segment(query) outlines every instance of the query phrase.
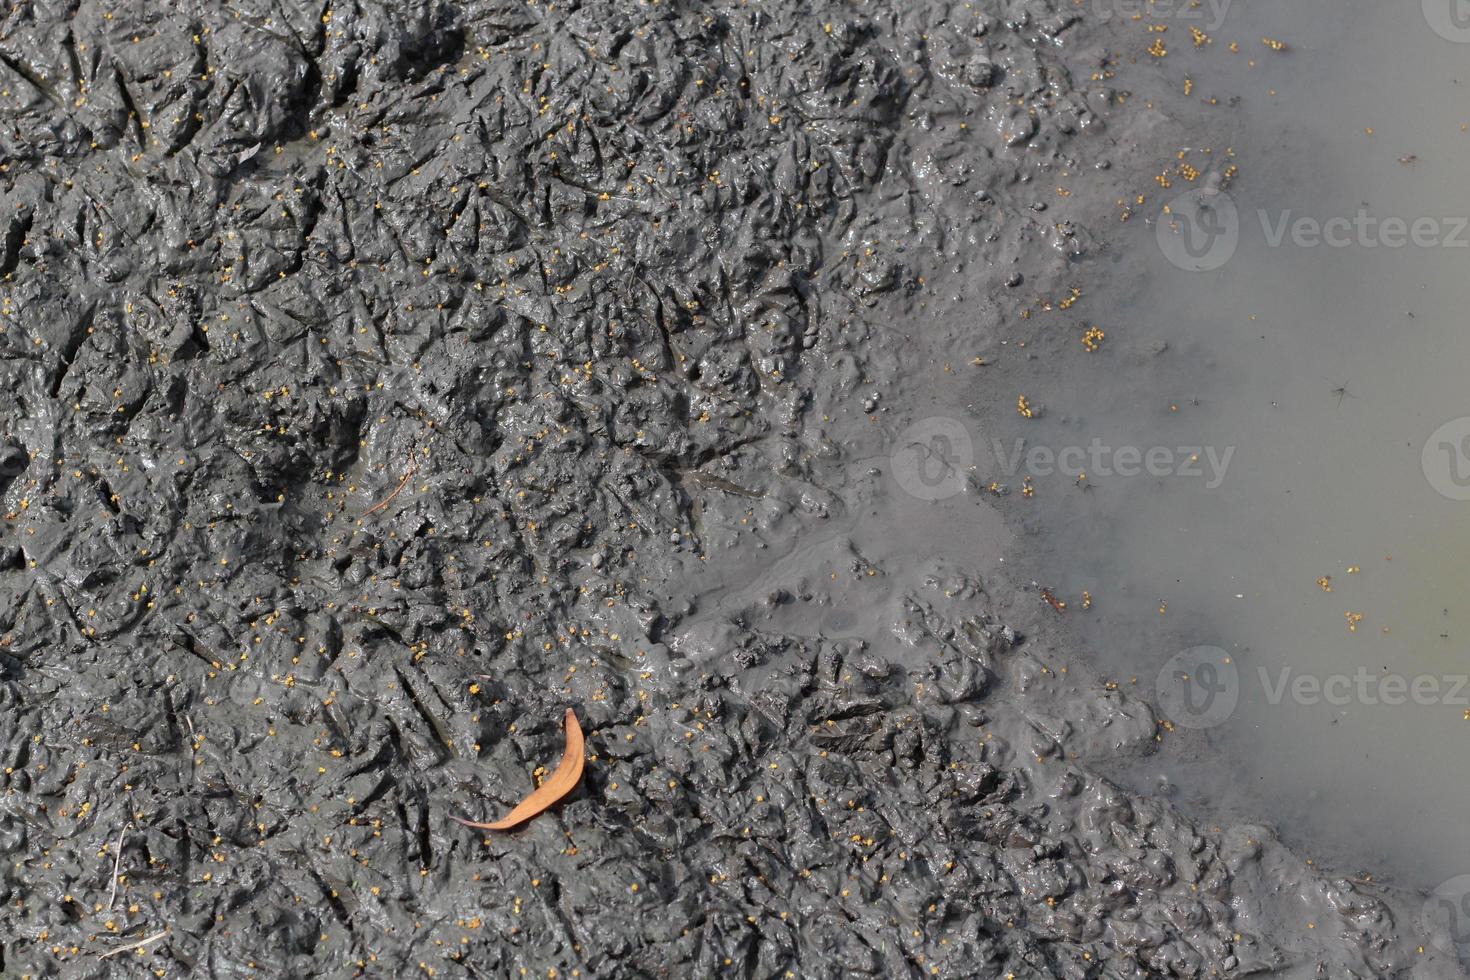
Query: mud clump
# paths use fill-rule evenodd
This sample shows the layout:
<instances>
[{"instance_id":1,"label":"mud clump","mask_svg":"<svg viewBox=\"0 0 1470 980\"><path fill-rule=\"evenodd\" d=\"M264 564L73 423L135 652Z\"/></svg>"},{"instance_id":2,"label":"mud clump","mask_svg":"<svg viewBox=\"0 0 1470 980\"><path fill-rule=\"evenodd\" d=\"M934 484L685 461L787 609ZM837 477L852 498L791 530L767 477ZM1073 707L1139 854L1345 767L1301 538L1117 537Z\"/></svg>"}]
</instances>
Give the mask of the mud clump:
<instances>
[{"instance_id":1,"label":"mud clump","mask_svg":"<svg viewBox=\"0 0 1470 980\"><path fill-rule=\"evenodd\" d=\"M850 6L456 3L108 5L74 5L12 4L0 24L2 286L0 290L0 842L0 973L9 976L693 975L1227 976L1316 961L1333 976L1370 975L1392 962L1393 919L1384 905L1310 869L1258 829L1205 832L1159 802L1131 797L1078 763L1072 744L1149 752L1157 725L1148 707L1101 688L1031 700L1050 669L1002 624L1003 591L951 570L890 577L895 640L779 633L735 615L700 633L688 575L760 561L768 543L853 517L841 419L899 377L909 324L883 314L925 294L926 269L965 250L999 293L1078 255L1078 233L1041 218L1029 188L1098 120L1099 91L1077 87L1060 42L1083 27L1045 4ZM588 758L580 790L518 832L484 835L446 818L501 814L532 788L531 772L556 756L567 706L584 719ZM104 962L99 956L163 932L164 938ZM849 556L850 574L883 577Z\"/></svg>"}]
</instances>

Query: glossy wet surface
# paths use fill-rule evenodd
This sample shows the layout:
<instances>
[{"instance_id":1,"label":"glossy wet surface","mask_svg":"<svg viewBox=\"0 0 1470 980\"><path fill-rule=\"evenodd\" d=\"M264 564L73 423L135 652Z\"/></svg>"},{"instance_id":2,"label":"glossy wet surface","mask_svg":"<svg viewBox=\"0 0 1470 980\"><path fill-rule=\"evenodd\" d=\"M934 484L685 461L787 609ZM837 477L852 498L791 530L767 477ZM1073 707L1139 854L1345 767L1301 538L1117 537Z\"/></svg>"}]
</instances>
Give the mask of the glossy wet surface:
<instances>
[{"instance_id":1,"label":"glossy wet surface","mask_svg":"<svg viewBox=\"0 0 1470 980\"><path fill-rule=\"evenodd\" d=\"M1140 787L1167 777L1180 799L1275 821L1293 844L1344 869L1363 866L1424 888L1470 868L1464 757L1470 738L1470 610L1465 555L1470 537L1468 423L1470 343L1465 311L1470 308L1470 195L1462 178L1470 159L1470 45L1441 38L1412 9L1310 1L1233 7L1206 47L1188 60L1196 96L1241 97L1229 146L1188 148L1186 160L1218 160L1230 150L1241 172L1225 190L1236 210L1236 250L1198 236L1191 255L1179 239L1200 229L1172 228L1158 245L1155 226L1133 220L1111 241L1112 282L1079 303L1075 332L1094 322L1107 336L1092 354L1074 336L1029 364L1033 379L1015 382L1042 411L1023 420L1009 391L994 397L1002 457L1018 437L1054 451L1077 446L1065 471L1037 477L1028 524L1036 531L1020 561L1069 603L1067 615L1096 657L1122 683L1157 691L1166 704L1188 696L1199 713L1173 712L1183 730L1167 751L1126 777ZM1171 656L1200 644L1223 649L1215 671L1177 674ZM980 473L996 472L1016 490L1027 467L1010 476L986 437L977 437ZM1160 202L1196 186L1176 173L1139 211L1152 219ZM1220 208L1202 216L1184 205L1184 218L1230 228ZM1174 25L1170 43L1187 47L1188 31ZM1204 268L1182 272L1169 258ZM1273 52L1263 36L1289 45Z\"/></svg>"}]
</instances>

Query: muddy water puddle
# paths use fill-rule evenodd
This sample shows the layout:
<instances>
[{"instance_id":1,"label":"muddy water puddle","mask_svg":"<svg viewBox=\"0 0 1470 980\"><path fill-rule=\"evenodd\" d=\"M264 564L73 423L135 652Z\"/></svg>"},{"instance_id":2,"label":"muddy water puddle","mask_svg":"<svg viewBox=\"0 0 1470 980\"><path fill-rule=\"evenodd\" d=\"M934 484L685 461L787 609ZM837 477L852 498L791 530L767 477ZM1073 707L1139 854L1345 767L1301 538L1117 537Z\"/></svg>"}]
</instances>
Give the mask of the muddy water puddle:
<instances>
[{"instance_id":1,"label":"muddy water puddle","mask_svg":"<svg viewBox=\"0 0 1470 980\"><path fill-rule=\"evenodd\" d=\"M922 395L830 420L847 469L815 482L833 493L806 531L771 533L748 569L690 563L683 583L692 612L672 651L696 663L721 649L721 624L732 619L785 635L882 641L901 617L904 585L954 562L1020 584L1070 638L1098 675L1153 702L1170 727L1156 756L1116 761L1110 772L1133 789L1166 794L1205 821L1264 820L1301 852L1347 874L1362 870L1406 887L1427 889L1470 870L1470 780L1462 774L1470 735L1470 456L1470 228L1470 194L1462 180L1470 159L1470 34L1427 8L1301 0L1289 4L1209 6L1209 40L1194 48L1188 18L1167 22L1169 43L1192 57L1153 66L1190 91L1220 134L1205 144L1157 147L1168 185L1145 174L1145 201L1119 199L1129 216L1077 266L1077 296L999 341L967 346L964 322L996 319L1004 306L933 270L930 279L960 312L920 311L960 323L929 351L909 351ZM741 509L803 512L797 500L748 502L708 518L705 537L749 535Z\"/></svg>"},{"instance_id":2,"label":"muddy water puddle","mask_svg":"<svg viewBox=\"0 0 1470 980\"><path fill-rule=\"evenodd\" d=\"M1470 153L1470 34L1408 7L1308 1L1229 8L1191 85L1201 97L1236 97L1226 152L1240 171L1221 194L1200 193L1213 176L1173 180L1138 210L1152 220L1162 201L1177 200L1158 224L1133 219L1113 239L1059 340L1005 356L1007 391L992 392L990 431L974 431L977 483L1009 496L1003 505L1028 531L1012 559L1068 604L1063 614L1104 673L1151 696L1179 730L1170 749L1120 777L1240 816L1268 819L1296 846L1341 868L1372 867L1419 887L1470 870L1470 784L1464 762L1470 741L1470 389L1465 380L1470 358L1470 193L1463 180Z\"/></svg>"}]
</instances>

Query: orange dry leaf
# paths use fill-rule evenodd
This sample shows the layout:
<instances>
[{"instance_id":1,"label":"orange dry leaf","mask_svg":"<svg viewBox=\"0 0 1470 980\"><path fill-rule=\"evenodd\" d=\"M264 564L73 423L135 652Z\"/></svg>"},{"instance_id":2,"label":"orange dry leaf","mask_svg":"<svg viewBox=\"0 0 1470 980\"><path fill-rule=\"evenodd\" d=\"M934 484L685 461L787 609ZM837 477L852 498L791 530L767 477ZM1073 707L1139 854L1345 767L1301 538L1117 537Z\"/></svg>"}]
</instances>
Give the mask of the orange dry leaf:
<instances>
[{"instance_id":1,"label":"orange dry leaf","mask_svg":"<svg viewBox=\"0 0 1470 980\"><path fill-rule=\"evenodd\" d=\"M517 805L506 817L492 823L473 822L451 815L450 819L468 827L490 830L504 830L515 826L541 813L570 793L580 781L584 765L584 736L574 710L568 708L565 715L565 727L566 739L564 753L554 773L538 788Z\"/></svg>"}]
</instances>

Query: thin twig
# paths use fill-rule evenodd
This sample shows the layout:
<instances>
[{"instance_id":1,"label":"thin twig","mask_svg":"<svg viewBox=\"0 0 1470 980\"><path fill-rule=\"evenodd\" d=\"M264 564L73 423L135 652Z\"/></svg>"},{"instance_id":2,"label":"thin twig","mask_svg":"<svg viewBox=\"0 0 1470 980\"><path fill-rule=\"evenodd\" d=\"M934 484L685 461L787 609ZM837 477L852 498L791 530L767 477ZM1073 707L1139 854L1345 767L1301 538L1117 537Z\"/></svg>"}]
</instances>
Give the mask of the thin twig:
<instances>
[{"instance_id":1,"label":"thin twig","mask_svg":"<svg viewBox=\"0 0 1470 980\"><path fill-rule=\"evenodd\" d=\"M132 825L130 820L120 832L115 848L115 858L112 881L107 910L111 911L114 905L117 891L123 843L126 834Z\"/></svg>"},{"instance_id":2,"label":"thin twig","mask_svg":"<svg viewBox=\"0 0 1470 980\"><path fill-rule=\"evenodd\" d=\"M123 946L100 955L98 959L106 959L125 952L142 948L166 937L168 933L166 929L137 942Z\"/></svg>"},{"instance_id":3,"label":"thin twig","mask_svg":"<svg viewBox=\"0 0 1470 980\"><path fill-rule=\"evenodd\" d=\"M408 468L397 487L385 498L377 504L365 511L361 516L365 517L388 506L402 491L416 473L417 463L411 454Z\"/></svg>"}]
</instances>

